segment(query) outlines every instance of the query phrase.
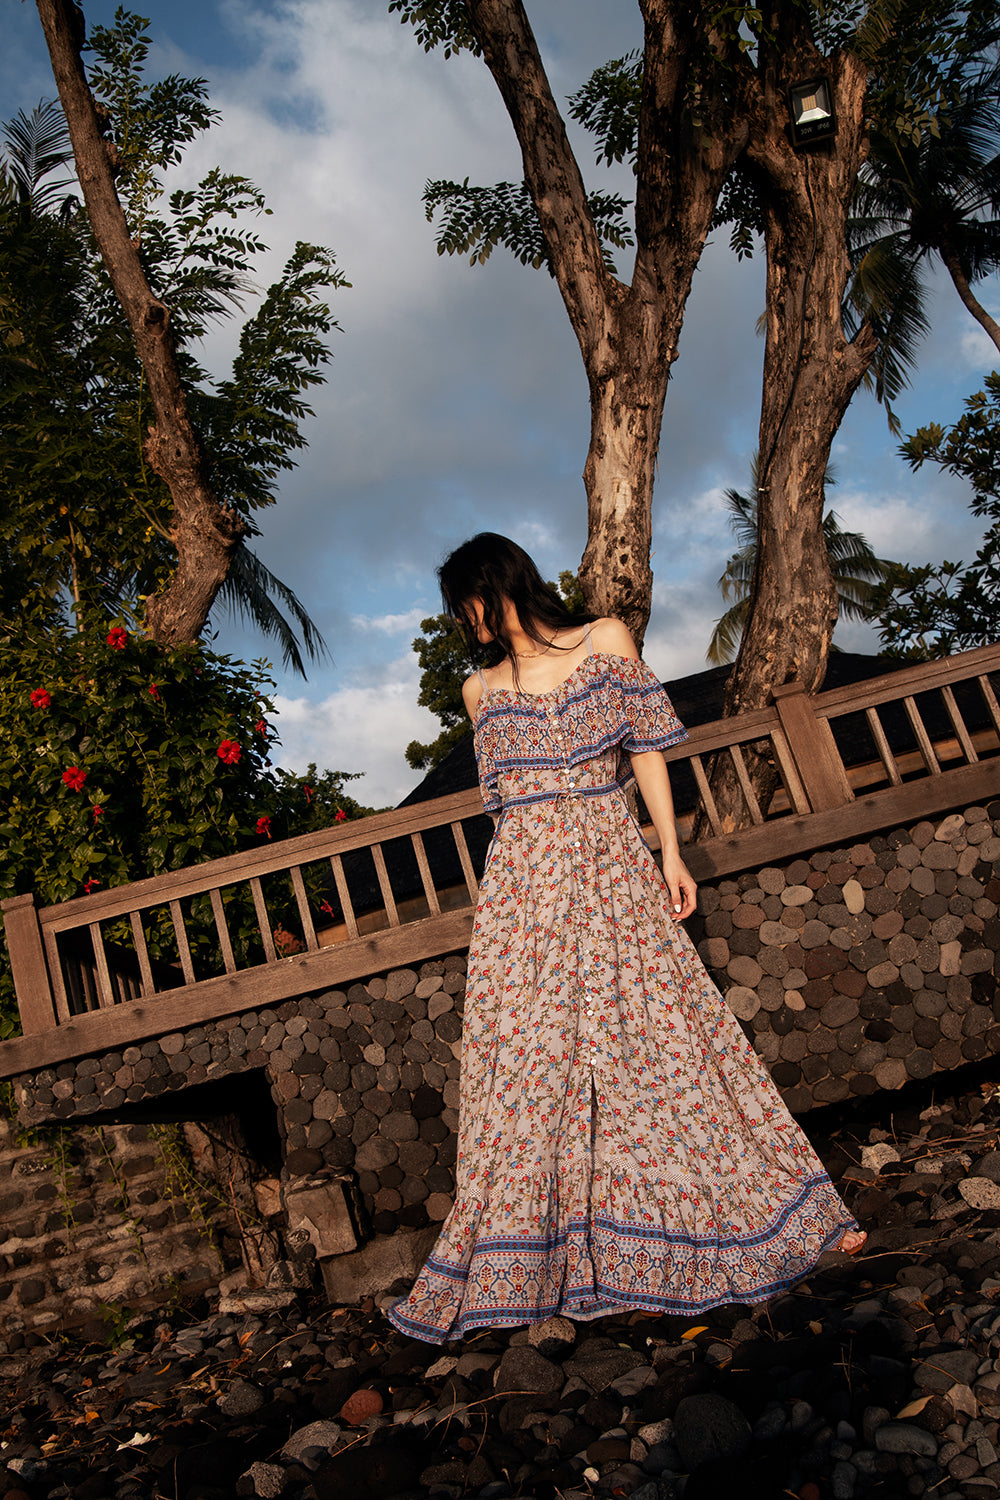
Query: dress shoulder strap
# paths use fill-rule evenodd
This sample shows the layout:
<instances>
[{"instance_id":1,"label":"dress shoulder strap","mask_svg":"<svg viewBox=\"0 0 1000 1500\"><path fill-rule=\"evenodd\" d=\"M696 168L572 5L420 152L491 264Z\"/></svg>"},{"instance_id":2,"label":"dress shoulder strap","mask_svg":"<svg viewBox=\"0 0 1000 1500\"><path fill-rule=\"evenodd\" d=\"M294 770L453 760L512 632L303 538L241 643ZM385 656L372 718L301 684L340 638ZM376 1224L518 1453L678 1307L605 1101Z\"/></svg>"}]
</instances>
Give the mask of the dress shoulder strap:
<instances>
[{"instance_id":1,"label":"dress shoulder strap","mask_svg":"<svg viewBox=\"0 0 1000 1500\"><path fill-rule=\"evenodd\" d=\"M476 674L478 677L484 693L487 689L487 682L482 668L478 667L476 670Z\"/></svg>"},{"instance_id":2,"label":"dress shoulder strap","mask_svg":"<svg viewBox=\"0 0 1000 1500\"><path fill-rule=\"evenodd\" d=\"M591 624L589 621L585 626L585 634L584 638L588 655L593 654L593 646L591 630Z\"/></svg>"}]
</instances>

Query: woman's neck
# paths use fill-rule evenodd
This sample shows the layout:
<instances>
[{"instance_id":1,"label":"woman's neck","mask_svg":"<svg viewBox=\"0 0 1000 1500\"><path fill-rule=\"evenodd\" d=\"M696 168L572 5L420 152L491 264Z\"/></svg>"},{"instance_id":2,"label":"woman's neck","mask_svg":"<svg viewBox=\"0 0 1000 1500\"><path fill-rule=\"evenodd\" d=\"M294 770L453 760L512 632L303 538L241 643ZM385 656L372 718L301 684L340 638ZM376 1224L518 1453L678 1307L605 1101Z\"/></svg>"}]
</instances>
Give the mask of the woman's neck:
<instances>
[{"instance_id":1,"label":"woman's neck","mask_svg":"<svg viewBox=\"0 0 1000 1500\"><path fill-rule=\"evenodd\" d=\"M512 655L516 657L526 657L544 654L558 633L555 629L544 630L534 625L536 634L529 634L521 621L513 604L507 600L504 610L504 625L510 643Z\"/></svg>"}]
</instances>

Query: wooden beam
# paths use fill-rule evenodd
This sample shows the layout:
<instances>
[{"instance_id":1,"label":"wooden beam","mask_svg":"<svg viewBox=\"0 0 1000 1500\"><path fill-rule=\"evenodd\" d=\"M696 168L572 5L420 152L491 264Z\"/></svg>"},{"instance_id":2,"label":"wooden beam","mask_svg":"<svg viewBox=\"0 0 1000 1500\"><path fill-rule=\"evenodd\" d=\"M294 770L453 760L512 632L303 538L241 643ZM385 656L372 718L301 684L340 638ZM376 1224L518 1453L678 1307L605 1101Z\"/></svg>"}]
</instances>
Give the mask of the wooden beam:
<instances>
[{"instance_id":1,"label":"wooden beam","mask_svg":"<svg viewBox=\"0 0 1000 1500\"><path fill-rule=\"evenodd\" d=\"M15 979L18 1008L24 1033L31 1034L48 1031L56 1025L55 1007L33 893L5 899L1 902L8 953Z\"/></svg>"},{"instance_id":2,"label":"wooden beam","mask_svg":"<svg viewBox=\"0 0 1000 1500\"><path fill-rule=\"evenodd\" d=\"M819 813L851 801L852 793L828 722L817 717L810 698L801 681L774 687L772 695L784 735L814 813Z\"/></svg>"},{"instance_id":3,"label":"wooden beam","mask_svg":"<svg viewBox=\"0 0 1000 1500\"><path fill-rule=\"evenodd\" d=\"M27 1035L0 1043L0 1079L31 1072L77 1057L92 1055L167 1033L206 1024L225 1016L272 1005L287 999L345 985L389 968L405 966L467 947L471 934L474 911L469 908L432 917L352 941L301 954L231 975L222 975L188 986L77 1017L41 1035Z\"/></svg>"}]
</instances>

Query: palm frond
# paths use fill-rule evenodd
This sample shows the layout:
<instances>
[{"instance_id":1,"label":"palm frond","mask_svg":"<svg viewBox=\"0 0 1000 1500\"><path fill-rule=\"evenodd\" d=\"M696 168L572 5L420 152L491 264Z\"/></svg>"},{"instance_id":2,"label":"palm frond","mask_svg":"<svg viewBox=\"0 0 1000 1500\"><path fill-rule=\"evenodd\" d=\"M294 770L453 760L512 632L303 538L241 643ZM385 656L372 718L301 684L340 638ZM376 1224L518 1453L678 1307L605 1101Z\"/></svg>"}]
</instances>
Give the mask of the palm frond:
<instances>
[{"instance_id":1,"label":"palm frond","mask_svg":"<svg viewBox=\"0 0 1000 1500\"><path fill-rule=\"evenodd\" d=\"M746 623L749 605L749 597L745 597L733 605L717 622L713 630L706 656L708 663L713 666L725 665L735 659Z\"/></svg>"},{"instance_id":2,"label":"palm frond","mask_svg":"<svg viewBox=\"0 0 1000 1500\"><path fill-rule=\"evenodd\" d=\"M756 455L752 462L753 489L746 495L732 488L726 491L730 526L741 546L728 560L718 584L725 601L733 601L728 611L715 624L705 658L712 665L722 665L735 659L748 615L750 594L757 555L757 487L759 468ZM828 508L823 515L823 533L841 611L848 618L869 619L881 593L880 587L897 565L877 557L863 534L843 530L836 512ZM824 473L824 489L836 483L836 473L831 465Z\"/></svg>"},{"instance_id":3,"label":"palm frond","mask_svg":"<svg viewBox=\"0 0 1000 1500\"><path fill-rule=\"evenodd\" d=\"M281 647L284 665L305 678L306 674L296 631L300 633L302 646L311 660L329 659L329 651L318 629L293 591L273 574L242 540L234 550L228 573L216 599L231 615L250 620L264 635L277 641ZM286 618L275 599L280 600L291 619Z\"/></svg>"},{"instance_id":4,"label":"palm frond","mask_svg":"<svg viewBox=\"0 0 1000 1500\"><path fill-rule=\"evenodd\" d=\"M68 130L59 100L49 100L38 104L28 116L22 109L3 126L2 133L7 152L6 171L14 185L19 202L33 215L53 212L75 180L71 177L62 177L53 181L44 181L52 173L66 168L73 159Z\"/></svg>"}]
</instances>

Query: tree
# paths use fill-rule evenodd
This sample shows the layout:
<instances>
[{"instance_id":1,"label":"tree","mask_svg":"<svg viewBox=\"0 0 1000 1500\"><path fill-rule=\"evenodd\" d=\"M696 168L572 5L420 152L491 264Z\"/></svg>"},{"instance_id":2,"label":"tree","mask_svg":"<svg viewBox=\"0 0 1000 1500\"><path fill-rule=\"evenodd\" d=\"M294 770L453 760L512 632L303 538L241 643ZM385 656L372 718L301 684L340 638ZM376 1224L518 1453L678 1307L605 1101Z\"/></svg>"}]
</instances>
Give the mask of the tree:
<instances>
[{"instance_id":1,"label":"tree","mask_svg":"<svg viewBox=\"0 0 1000 1500\"><path fill-rule=\"evenodd\" d=\"M990 523L972 565L949 561L913 566L895 564L881 591L877 615L884 654L916 660L936 658L996 641L1000 635L1000 372L989 374L984 390L967 398L965 414L948 429L932 422L901 444L900 452L914 470L931 460L947 472L967 478L972 486L971 510Z\"/></svg>"},{"instance_id":2,"label":"tree","mask_svg":"<svg viewBox=\"0 0 1000 1500\"><path fill-rule=\"evenodd\" d=\"M886 135L911 131L950 100L971 57L991 41L996 4L931 0L872 0L829 7L776 0L765 8L692 6L680 0L639 0L646 33L641 60L620 59L599 71L572 102L574 114L597 135L599 157L634 161L636 261L629 287L610 273L601 240L602 214L587 197L520 0L392 0L426 47L478 49L496 80L518 137L539 234L532 243L521 198L504 183L492 197L465 184L430 185L428 209L447 212L438 247L486 257L498 242L554 274L578 338L591 389L591 443L584 475L588 497L588 542L580 575L591 610L622 615L640 640L648 618L650 505L660 418L691 279L710 225L731 222L736 253L747 253L756 230L763 235L767 264L767 308L760 432L759 550L740 653L726 690L727 714L763 706L774 686L799 677L813 691L823 676L838 604L824 541L822 482L834 436L853 394L870 373L884 333L913 342L914 320L862 316L845 330L844 304L851 273L846 237L847 210L867 151L869 119L878 118ZM821 75L829 82L838 126L836 141L797 151L785 122L790 86ZM737 826L744 803L738 784L720 765L713 789L725 826ZM771 770L760 762L761 791Z\"/></svg>"},{"instance_id":3,"label":"tree","mask_svg":"<svg viewBox=\"0 0 1000 1500\"><path fill-rule=\"evenodd\" d=\"M5 788L0 814L0 897L34 891L43 904L54 903L260 844L370 812L347 794L345 773L293 775L272 768L271 682L262 663L249 668L198 645L167 649L116 624L78 630L40 629L31 620L0 622L0 784ZM228 926L238 945L255 942L252 904L226 893ZM210 908L202 902L189 927L196 964L216 945ZM11 1034L16 1015L10 971L0 963L0 1037ZM150 955L176 963L169 921L151 917ZM298 924L291 892L271 892L271 918L291 931ZM114 939L129 947L128 923ZM318 911L322 892L310 889Z\"/></svg>"},{"instance_id":4,"label":"tree","mask_svg":"<svg viewBox=\"0 0 1000 1500\"><path fill-rule=\"evenodd\" d=\"M175 562L169 493L146 465L136 435L143 421L144 391L132 343L96 255L88 224L75 198L63 195L67 180L50 181L69 162L68 139L57 103L20 115L6 127L7 181L18 185L0 201L0 413L5 441L0 453L0 485L11 499L0 525L0 548L7 556L0 589L20 610L30 594L71 598L77 615L89 608L102 617L133 610L139 597L162 586ZM185 322L178 352L200 428L210 439L213 482L245 516L218 602L248 616L280 644L286 664L305 674L297 633L309 655L322 654L324 643L300 601L251 551L247 538L256 532L253 509L273 502L276 479L302 443L303 387L319 379L328 352L321 336L335 326L318 294L338 280L325 253L301 245L244 329L232 379L212 386L187 351L212 318L223 317L244 273L235 259L260 245L231 226L241 203L259 211L263 204L246 179L212 177L216 181L192 214L193 193L174 194L166 217L144 208L145 255L171 293L178 328Z\"/></svg>"},{"instance_id":5,"label":"tree","mask_svg":"<svg viewBox=\"0 0 1000 1500\"><path fill-rule=\"evenodd\" d=\"M146 23L119 9L113 29L97 28L89 44L99 59L92 76L99 99L92 94L81 62L81 13L72 0L36 0L73 146L78 179L107 275L127 320L142 369L140 392L148 428L140 458L169 490L169 523L160 530L175 554L172 566L146 598L146 626L155 640L164 645L195 641L225 578L234 552L274 468L287 466L290 432L304 409L300 392L319 378L317 367L329 355L316 336L332 325L315 296L317 288L344 284L328 253L299 245L282 282L272 289L270 333L281 331L274 304L297 310L299 342L271 359L267 374L281 383L283 402L260 384L252 356L263 352L262 327L244 329L242 379L213 393L266 460L262 477L227 492L224 481L233 477L221 433L234 428L205 429L206 400L192 404L183 346L195 327L238 300L246 288L246 261L261 245L252 235L221 225L222 218L262 204L249 182L215 171L193 192L173 195L174 221L161 236L149 210L160 194L159 174L178 159L181 146L212 122L203 82L171 78L149 87L142 78ZM180 301L161 275L164 265L173 265ZM124 208L116 188L116 176L126 192ZM262 395L267 402L262 421L256 403ZM192 416L202 417L200 435Z\"/></svg>"},{"instance_id":6,"label":"tree","mask_svg":"<svg viewBox=\"0 0 1000 1500\"><path fill-rule=\"evenodd\" d=\"M984 64L976 58L970 75L944 109L910 135L872 133L870 154L863 168L848 228L857 265L851 299L861 310L888 300L884 294L919 276L920 266L936 256L946 268L962 302L1000 350L1000 327L973 293L972 285L1000 267L1000 69L993 58Z\"/></svg>"},{"instance_id":7,"label":"tree","mask_svg":"<svg viewBox=\"0 0 1000 1500\"><path fill-rule=\"evenodd\" d=\"M758 529L757 482L757 464L754 460L751 492L745 495L731 488L726 491L730 525L738 543L738 551L731 556L718 583L725 601L734 601L714 627L706 658L711 665L716 666L732 661L737 652L748 613L750 587L756 562ZM843 531L836 512L826 509L823 519L823 533L838 597L839 613L853 619L868 620L880 596L879 587L897 565L877 558L863 534ZM834 482L832 471L827 469L825 487Z\"/></svg>"},{"instance_id":8,"label":"tree","mask_svg":"<svg viewBox=\"0 0 1000 1500\"><path fill-rule=\"evenodd\" d=\"M588 507L588 540L579 574L590 612L623 617L641 643L648 620L652 581L650 562L652 491L664 400L690 286L714 216L717 195L746 137L745 123L733 117L712 64L727 62L737 53L739 20L713 16L707 7L642 0L647 40L640 68L627 57L609 65L574 101L573 111L597 136L599 158L619 162L634 151L636 168L635 263L630 285L617 278L610 260L610 247L628 245L634 236L621 220L622 200L587 193L521 0L393 0L389 8L413 25L424 48L467 49L483 56L508 110L522 153L526 188L475 189L466 184L431 184L427 211L445 213L438 246L485 259L497 243L504 243L524 260L550 267L578 341L590 388L591 438L584 473ZM605 105L604 82L615 94Z\"/></svg>"},{"instance_id":9,"label":"tree","mask_svg":"<svg viewBox=\"0 0 1000 1500\"><path fill-rule=\"evenodd\" d=\"M467 677L488 659L487 651L471 651L464 634L448 614L441 614L421 621L421 634L412 643L421 667L419 705L430 709L443 725L442 732L430 743L412 741L406 748L406 759L414 770L428 770L440 763L455 745L469 733L470 726L462 695L462 686ZM558 586L550 584L574 615L586 614L581 586L576 575L566 570L560 573Z\"/></svg>"}]
</instances>

